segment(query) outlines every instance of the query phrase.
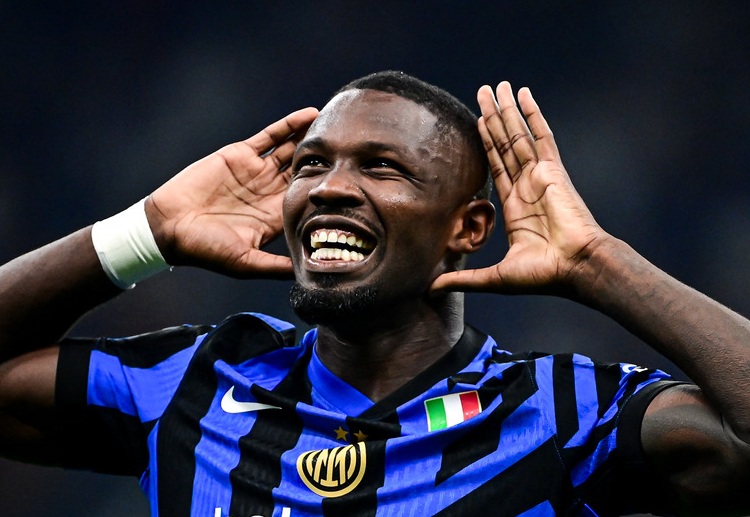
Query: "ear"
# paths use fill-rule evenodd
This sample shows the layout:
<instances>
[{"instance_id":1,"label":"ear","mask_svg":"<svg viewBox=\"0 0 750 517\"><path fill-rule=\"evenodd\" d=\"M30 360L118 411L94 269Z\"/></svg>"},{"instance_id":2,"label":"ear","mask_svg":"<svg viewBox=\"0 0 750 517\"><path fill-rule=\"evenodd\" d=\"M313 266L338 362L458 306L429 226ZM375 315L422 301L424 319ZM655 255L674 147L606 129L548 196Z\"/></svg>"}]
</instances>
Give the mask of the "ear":
<instances>
[{"instance_id":1,"label":"ear","mask_svg":"<svg viewBox=\"0 0 750 517\"><path fill-rule=\"evenodd\" d=\"M496 210L493 204L487 199L475 199L466 205L461 218L456 221L453 234L448 244L448 249L454 253L463 254L473 253L481 248L490 236L494 228L495 224Z\"/></svg>"}]
</instances>

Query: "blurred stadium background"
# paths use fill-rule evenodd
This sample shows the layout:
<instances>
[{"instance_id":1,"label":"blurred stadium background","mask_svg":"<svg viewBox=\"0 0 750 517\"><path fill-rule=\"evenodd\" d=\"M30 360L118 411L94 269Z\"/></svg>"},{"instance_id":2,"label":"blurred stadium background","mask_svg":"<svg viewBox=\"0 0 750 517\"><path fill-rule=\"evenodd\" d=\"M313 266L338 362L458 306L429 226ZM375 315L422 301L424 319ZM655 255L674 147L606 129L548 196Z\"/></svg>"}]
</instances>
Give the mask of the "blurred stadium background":
<instances>
[{"instance_id":1,"label":"blurred stadium background","mask_svg":"<svg viewBox=\"0 0 750 517\"><path fill-rule=\"evenodd\" d=\"M380 69L400 69L448 89L474 108L477 86L507 79L516 87L530 85L551 124L573 180L600 223L668 272L742 313L750 315L750 273L744 265L750 253L750 105L747 92L750 82L750 4L742 1L624 2L497 1L433 2L220 2L134 0L127 2L0 2L0 258L2 262L129 206L190 163L225 144L246 137L294 109L307 105L322 106L336 88L354 78ZM216 322L232 312L255 309L296 321L286 303L289 283L239 282L196 270L179 270L157 277L88 316L74 329L77 334L125 335L185 322ZM615 324L592 311L558 299L470 295L466 319L512 350L580 351L603 361L629 361L681 373ZM0 515L7 516L129 517L149 514L135 480L41 468L4 461L0 462ZM472 258L472 265L487 265L506 248L501 234L489 248Z\"/></svg>"}]
</instances>

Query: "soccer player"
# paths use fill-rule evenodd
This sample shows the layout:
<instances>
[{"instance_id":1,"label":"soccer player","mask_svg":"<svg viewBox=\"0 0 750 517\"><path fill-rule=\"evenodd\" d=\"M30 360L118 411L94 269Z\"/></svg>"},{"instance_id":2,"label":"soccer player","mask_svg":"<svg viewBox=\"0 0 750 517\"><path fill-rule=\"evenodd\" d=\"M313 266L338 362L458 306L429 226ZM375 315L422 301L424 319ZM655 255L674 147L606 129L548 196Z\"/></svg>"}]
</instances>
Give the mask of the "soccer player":
<instances>
[{"instance_id":1,"label":"soccer player","mask_svg":"<svg viewBox=\"0 0 750 517\"><path fill-rule=\"evenodd\" d=\"M508 83L479 89L480 120L448 93L400 72L382 72L352 82L336 94L319 113L312 107L293 113L245 141L232 144L191 165L132 208L6 264L0 271L0 439L3 455L21 460L139 476L155 515L222 517L333 515L614 515L637 511L711 516L750 514L750 394L750 326L747 320L673 279L599 227L570 182L549 128L527 88L514 95ZM185 325L129 338L74 339L64 335L79 316L168 266L190 265L244 278L295 278L290 298L294 311L316 327L297 340L292 325L266 314L242 313L210 327ZM630 364L597 364L578 354L506 353L489 337L463 323L463 291L549 294L569 298L611 316L682 368L696 384L674 382L665 373ZM488 170L498 191L510 251L491 268L465 270L465 257L483 246L495 225L495 209L488 199ZM266 254L261 247L284 232L291 257Z\"/></svg>"}]
</instances>

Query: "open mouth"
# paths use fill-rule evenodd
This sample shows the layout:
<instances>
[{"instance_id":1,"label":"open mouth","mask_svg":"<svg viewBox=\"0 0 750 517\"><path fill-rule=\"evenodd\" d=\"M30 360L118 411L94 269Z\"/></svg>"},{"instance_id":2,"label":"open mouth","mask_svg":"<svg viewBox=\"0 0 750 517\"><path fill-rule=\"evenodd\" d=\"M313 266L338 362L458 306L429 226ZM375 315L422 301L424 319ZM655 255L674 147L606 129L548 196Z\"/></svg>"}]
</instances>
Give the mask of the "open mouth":
<instances>
[{"instance_id":1,"label":"open mouth","mask_svg":"<svg viewBox=\"0 0 750 517\"><path fill-rule=\"evenodd\" d=\"M349 231L338 229L323 228L312 231L310 235L310 245L312 249L310 257L315 260L322 261L335 261L362 262L375 246L375 243L367 237L361 236Z\"/></svg>"}]
</instances>

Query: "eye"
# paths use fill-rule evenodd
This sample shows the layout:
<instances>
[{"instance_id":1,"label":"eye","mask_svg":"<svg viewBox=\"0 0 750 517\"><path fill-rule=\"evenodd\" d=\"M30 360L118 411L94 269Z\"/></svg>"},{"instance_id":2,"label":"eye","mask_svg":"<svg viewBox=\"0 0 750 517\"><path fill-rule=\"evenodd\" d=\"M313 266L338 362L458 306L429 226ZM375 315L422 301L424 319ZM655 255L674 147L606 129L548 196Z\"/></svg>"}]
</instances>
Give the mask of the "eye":
<instances>
[{"instance_id":1,"label":"eye","mask_svg":"<svg viewBox=\"0 0 750 517\"><path fill-rule=\"evenodd\" d=\"M292 177L311 175L324 171L328 166L327 162L321 157L314 155L307 155L299 158L294 165L292 171Z\"/></svg>"},{"instance_id":2,"label":"eye","mask_svg":"<svg viewBox=\"0 0 750 517\"><path fill-rule=\"evenodd\" d=\"M396 161L386 158L379 157L367 161L364 165L365 169L375 174L407 176L412 176L412 174L404 167Z\"/></svg>"}]
</instances>

